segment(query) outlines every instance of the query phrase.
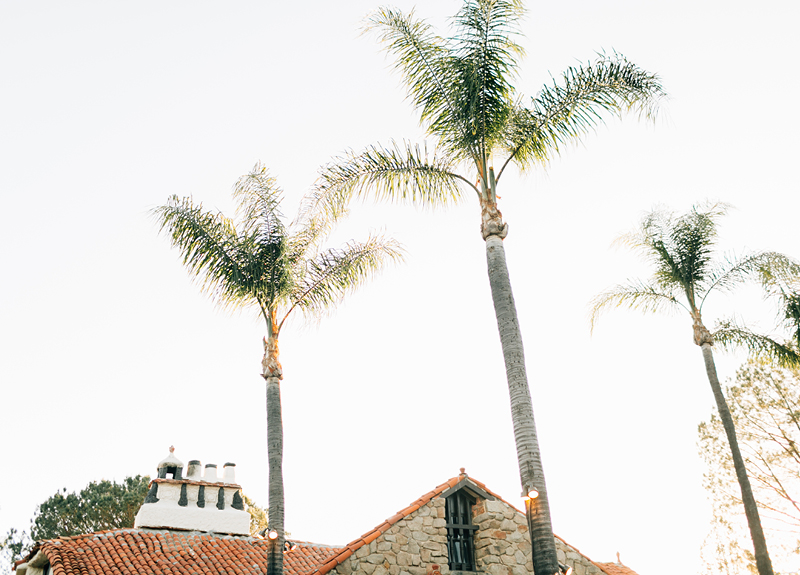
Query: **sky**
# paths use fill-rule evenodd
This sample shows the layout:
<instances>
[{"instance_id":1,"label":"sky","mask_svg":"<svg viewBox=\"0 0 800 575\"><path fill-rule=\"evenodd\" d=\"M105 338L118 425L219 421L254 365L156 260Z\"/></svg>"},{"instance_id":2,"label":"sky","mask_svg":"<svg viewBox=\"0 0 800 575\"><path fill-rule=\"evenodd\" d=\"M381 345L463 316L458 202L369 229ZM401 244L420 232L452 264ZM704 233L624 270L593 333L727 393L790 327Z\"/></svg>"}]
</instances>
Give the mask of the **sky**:
<instances>
[{"instance_id":1,"label":"sky","mask_svg":"<svg viewBox=\"0 0 800 575\"><path fill-rule=\"evenodd\" d=\"M171 195L191 196L208 208L232 214L231 186L257 162L263 162L284 189L287 220L331 157L393 139L425 140L396 72L373 34L362 33L364 19L380 2L152 1L129 2L6 0L0 2L0 210L0 419L5 439L0 446L0 533L27 526L36 506L59 489L79 490L90 481L153 473L171 444L182 461L235 462L243 491L261 505L267 505L265 392L260 372L264 328L254 311L224 312L193 283L150 214ZM793 100L800 89L796 2L582 0L528 3L522 43L526 51L515 84L526 100L566 68L614 49L661 78L668 95L655 122L614 118L545 167L502 178L499 204L510 229L505 245L525 346L532 395L555 532L595 561L621 560L642 575L697 573L709 515L696 443L698 424L712 413L713 401L687 316L648 316L622 310L604 316L590 335L589 301L608 286L649 273L643 262L611 244L657 204L682 212L707 199L733 205L720 230L723 251L776 250L799 258L797 165L800 118ZM297 539L345 545L463 468L512 503L521 504L505 375L489 290L477 202L469 198L454 208L436 211L359 202L331 239L334 246L377 229L405 244L406 262L390 268L319 322L296 319L281 334L286 528ZM456 0L428 0L415 9L443 33L460 3ZM736 310L767 330L775 311L749 292ZM707 324L732 312L730 298L707 303ZM732 377L744 355L717 356L721 378ZM396 7L411 11L414 1L398 0Z\"/></svg>"}]
</instances>

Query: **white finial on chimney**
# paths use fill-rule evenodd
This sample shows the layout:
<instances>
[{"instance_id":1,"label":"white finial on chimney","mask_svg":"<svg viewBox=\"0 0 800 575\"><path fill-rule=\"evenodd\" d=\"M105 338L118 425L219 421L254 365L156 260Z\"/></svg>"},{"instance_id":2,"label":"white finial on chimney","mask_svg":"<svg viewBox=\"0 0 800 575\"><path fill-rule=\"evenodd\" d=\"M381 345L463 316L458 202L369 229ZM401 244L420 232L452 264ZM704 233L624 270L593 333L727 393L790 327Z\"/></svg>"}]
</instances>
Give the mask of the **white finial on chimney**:
<instances>
[{"instance_id":1,"label":"white finial on chimney","mask_svg":"<svg viewBox=\"0 0 800 575\"><path fill-rule=\"evenodd\" d=\"M169 451L169 455L159 463L157 468L158 472L158 478L167 478L167 474L173 479L181 479L183 467L183 463L174 456L174 446L170 446Z\"/></svg>"}]
</instances>

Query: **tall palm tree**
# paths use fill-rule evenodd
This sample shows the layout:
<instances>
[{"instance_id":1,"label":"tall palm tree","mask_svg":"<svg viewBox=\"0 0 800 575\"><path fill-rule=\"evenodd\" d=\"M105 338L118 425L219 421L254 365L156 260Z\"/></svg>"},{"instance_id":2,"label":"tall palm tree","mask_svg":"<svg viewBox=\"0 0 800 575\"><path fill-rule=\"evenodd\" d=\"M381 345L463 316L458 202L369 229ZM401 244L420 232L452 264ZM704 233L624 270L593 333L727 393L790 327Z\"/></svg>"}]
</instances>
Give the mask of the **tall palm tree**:
<instances>
[{"instance_id":1,"label":"tall palm tree","mask_svg":"<svg viewBox=\"0 0 800 575\"><path fill-rule=\"evenodd\" d=\"M617 116L630 109L651 117L663 93L657 77L638 68L620 55L602 56L593 63L567 69L560 81L544 87L526 107L511 85L522 50L515 40L523 10L518 0L467 0L453 19L453 31L447 40L435 34L430 26L412 15L384 8L372 15L367 28L378 30L388 52L393 55L427 134L436 142L430 157L427 148L407 142L372 146L360 153L350 153L326 166L318 182L319 190L332 190L344 196L373 193L382 198L432 204L446 204L463 199L465 192L474 194L480 207L482 236L485 241L490 283L506 368L521 481L524 495L538 490L538 496L529 507L535 575L552 575L559 570L524 358L522 341L503 248L508 229L498 208L497 186L510 163L524 169L547 162L567 144L578 140L603 121L605 113ZM494 166L494 157L502 162L498 171Z\"/></svg>"},{"instance_id":2,"label":"tall palm tree","mask_svg":"<svg viewBox=\"0 0 800 575\"><path fill-rule=\"evenodd\" d=\"M347 294L362 284L390 260L401 258L401 250L396 242L373 235L364 242L351 242L339 249L322 249L321 245L330 233L336 221L347 213L346 204L338 197L318 191L305 197L297 217L291 225L284 226L280 209L282 192L264 168L257 164L251 173L240 178L234 188L234 197L238 200L237 222L219 213L209 212L189 198L172 197L167 204L154 210L162 230L167 232L173 246L179 249L189 272L200 279L201 287L215 298L220 305L228 307L255 307L266 323L262 375L266 382L266 395L269 472L269 527L278 534L271 548L269 564L270 575L281 575L283 571L284 517L284 495L282 469L283 440L280 389L283 373L279 358L279 336L285 322L296 309L314 317L331 308Z\"/></svg>"},{"instance_id":3,"label":"tall palm tree","mask_svg":"<svg viewBox=\"0 0 800 575\"><path fill-rule=\"evenodd\" d=\"M780 253L762 252L716 261L713 255L717 237L717 221L726 212L726 205L715 204L704 207L694 207L688 214L678 217L664 210L655 210L644 218L637 232L623 237L621 241L640 251L654 267L652 279L617 286L596 297L593 303L591 321L594 326L601 312L610 307L624 306L651 313L677 307L687 312L693 321L694 343L701 347L707 375L728 440L754 546L759 575L773 575L772 568L757 508L738 443L732 418L719 382L711 347L717 342L724 350L742 346L756 356L770 356L783 366L798 365L800 358L790 343L782 344L769 337L754 333L730 320L719 322L713 334L706 328L701 319L704 304L713 292L729 291L748 280L758 281L769 292L772 285L796 282L800 267L795 261Z\"/></svg>"}]
</instances>

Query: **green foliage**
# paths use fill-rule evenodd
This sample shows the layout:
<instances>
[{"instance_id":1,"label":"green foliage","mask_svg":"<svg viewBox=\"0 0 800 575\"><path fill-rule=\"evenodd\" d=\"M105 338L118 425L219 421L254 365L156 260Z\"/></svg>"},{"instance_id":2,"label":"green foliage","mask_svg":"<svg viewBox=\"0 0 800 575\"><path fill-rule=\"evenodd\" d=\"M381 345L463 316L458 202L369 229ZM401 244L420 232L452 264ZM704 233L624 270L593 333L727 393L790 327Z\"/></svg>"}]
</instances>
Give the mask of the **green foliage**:
<instances>
[{"instance_id":1,"label":"green foliage","mask_svg":"<svg viewBox=\"0 0 800 575\"><path fill-rule=\"evenodd\" d=\"M783 300L784 308L784 318L789 328L792 333L792 337L796 346L800 349L800 293L795 292L791 293L782 292L781 296Z\"/></svg>"},{"instance_id":2,"label":"green foliage","mask_svg":"<svg viewBox=\"0 0 800 575\"><path fill-rule=\"evenodd\" d=\"M16 528L11 528L0 543L0 558L7 564L9 572L14 562L23 557L31 547L33 543L30 538L29 534L24 530L20 532Z\"/></svg>"},{"instance_id":3,"label":"green foliage","mask_svg":"<svg viewBox=\"0 0 800 575\"><path fill-rule=\"evenodd\" d=\"M12 562L20 558L26 554L34 541L38 541L111 529L133 527L135 517L147 494L150 477L137 476L127 477L120 483L104 480L91 483L79 492L67 492L66 488L57 492L36 508L29 532L12 529L7 533L2 546L4 557Z\"/></svg>"},{"instance_id":4,"label":"green foliage","mask_svg":"<svg viewBox=\"0 0 800 575\"><path fill-rule=\"evenodd\" d=\"M726 395L743 455L775 566L791 571L800 558L800 453L800 370L777 368L752 360L738 371L734 384L727 388ZM754 562L737 480L723 427L717 415L713 413L707 422L701 423L698 429L700 454L707 466L703 481L713 508L713 520L704 550L708 573L740 574L754 571Z\"/></svg>"},{"instance_id":5,"label":"green foliage","mask_svg":"<svg viewBox=\"0 0 800 575\"><path fill-rule=\"evenodd\" d=\"M657 209L645 216L636 232L621 237L618 241L638 251L652 265L653 273L649 279L618 285L597 296L592 302L591 325L593 329L600 315L607 309L621 306L646 312L656 312L683 309L694 317L701 312L709 295L716 292L730 292L736 287L747 282L757 283L763 288L766 296L774 295L777 286L796 285L800 279L800 265L795 260L777 252L760 252L737 257L717 257L716 250L718 221L727 212L727 206L721 203L694 207L686 214L680 216L663 209ZM720 320L713 331L714 341L723 349L744 348L754 357L770 359L783 366L800 365L800 354L797 347L790 342L780 342L769 336L755 333L733 320ZM793 312L787 308L787 317Z\"/></svg>"},{"instance_id":6,"label":"green foliage","mask_svg":"<svg viewBox=\"0 0 800 575\"><path fill-rule=\"evenodd\" d=\"M268 509L260 507L251 499L245 495L243 495L244 506L246 511L250 514L250 525L249 530L251 537L269 528L268 513Z\"/></svg>"},{"instance_id":7,"label":"green foliage","mask_svg":"<svg viewBox=\"0 0 800 575\"><path fill-rule=\"evenodd\" d=\"M134 477L127 477L121 484L105 480L91 483L78 493L67 493L66 489L55 494L38 507L33 522L31 536L34 540L41 540L124 527L133 527L135 517L146 496L150 479L138 475Z\"/></svg>"},{"instance_id":8,"label":"green foliage","mask_svg":"<svg viewBox=\"0 0 800 575\"><path fill-rule=\"evenodd\" d=\"M495 203L494 184L488 174L494 153L503 164L495 181L511 161L523 170L538 164L545 164L567 144L579 141L586 133L603 123L605 115L618 115L630 110L652 118L664 93L657 77L637 67L618 54L600 55L595 62L567 69L560 80L544 87L527 108L512 84L523 50L517 42L519 34L518 24L525 15L521 3L515 0L466 0L452 21L452 30L446 39L436 34L426 22L394 9L382 8L370 17L367 28L376 31L403 77L411 101L420 114L420 122L436 143L431 163L420 157L419 149L410 144L368 147L364 152L347 154L322 170L319 189L337 189L344 195L369 191L391 198L438 204L457 198L459 186L471 188L483 199ZM476 175L464 176L457 170L463 161L476 169Z\"/></svg>"},{"instance_id":9,"label":"green foliage","mask_svg":"<svg viewBox=\"0 0 800 575\"><path fill-rule=\"evenodd\" d=\"M396 242L374 235L363 242L350 242L342 248L322 250L319 245L330 233L337 220L347 213L346 198L319 189L303 199L299 215L290 226L284 225L280 211L282 192L265 168L257 164L251 172L239 179L234 188L234 197L238 200L237 219L230 219L219 213L209 212L189 198L171 197L168 204L153 210L162 228L167 232L172 243L182 253L183 263L204 289L223 307L256 306L265 318L269 329L278 329L295 307L316 318L373 274L388 260L401 259L401 249ZM279 323L272 325L278 312L283 316Z\"/></svg>"}]
</instances>

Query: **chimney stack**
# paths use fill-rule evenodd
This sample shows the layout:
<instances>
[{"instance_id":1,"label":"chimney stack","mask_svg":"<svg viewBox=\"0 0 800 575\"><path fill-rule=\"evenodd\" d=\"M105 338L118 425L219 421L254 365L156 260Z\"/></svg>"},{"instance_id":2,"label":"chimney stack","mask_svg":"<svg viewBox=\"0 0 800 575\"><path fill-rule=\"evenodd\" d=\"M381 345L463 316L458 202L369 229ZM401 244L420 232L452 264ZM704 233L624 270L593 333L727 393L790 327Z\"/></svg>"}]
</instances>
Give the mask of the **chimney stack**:
<instances>
[{"instance_id":1,"label":"chimney stack","mask_svg":"<svg viewBox=\"0 0 800 575\"><path fill-rule=\"evenodd\" d=\"M206 464L204 475L201 479L201 464L199 460L190 460L187 477L182 476L183 464L174 455L172 446L169 456L158 464L158 478L151 480L147 498L137 514L134 526L138 528L173 529L241 535L249 535L250 515L244 509L241 487L235 483L235 464L225 463L223 478L218 478L216 464Z\"/></svg>"}]
</instances>

